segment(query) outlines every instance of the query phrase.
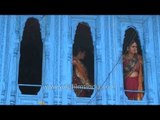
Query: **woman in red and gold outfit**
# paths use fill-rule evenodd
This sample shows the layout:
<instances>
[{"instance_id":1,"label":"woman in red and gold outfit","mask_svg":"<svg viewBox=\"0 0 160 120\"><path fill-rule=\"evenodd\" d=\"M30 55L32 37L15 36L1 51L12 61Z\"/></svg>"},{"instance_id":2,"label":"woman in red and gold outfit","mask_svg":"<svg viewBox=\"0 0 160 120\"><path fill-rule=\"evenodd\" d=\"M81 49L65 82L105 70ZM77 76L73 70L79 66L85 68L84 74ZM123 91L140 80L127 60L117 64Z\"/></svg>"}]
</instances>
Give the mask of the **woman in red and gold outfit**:
<instances>
[{"instance_id":1,"label":"woman in red and gold outfit","mask_svg":"<svg viewBox=\"0 0 160 120\"><path fill-rule=\"evenodd\" d=\"M138 90L142 91L143 89L143 83L142 85L143 81L142 68L143 63L142 62L142 56L138 54L137 49L137 43L133 40L127 48L127 50L126 54L123 55L123 65L124 77L125 83L124 81L125 90ZM142 92L138 92L132 91L134 92L128 91L125 92L129 100L142 100L143 96L143 93Z\"/></svg>"},{"instance_id":2,"label":"woman in red and gold outfit","mask_svg":"<svg viewBox=\"0 0 160 120\"><path fill-rule=\"evenodd\" d=\"M77 96L80 97L89 97L91 94L91 90L87 89L88 88L84 89L76 88L77 87L83 87L81 88L90 87L92 86L89 80L87 70L82 61L83 60L84 60L86 54L85 50L81 49L79 49L77 55L73 57L73 80L74 90Z\"/></svg>"}]
</instances>

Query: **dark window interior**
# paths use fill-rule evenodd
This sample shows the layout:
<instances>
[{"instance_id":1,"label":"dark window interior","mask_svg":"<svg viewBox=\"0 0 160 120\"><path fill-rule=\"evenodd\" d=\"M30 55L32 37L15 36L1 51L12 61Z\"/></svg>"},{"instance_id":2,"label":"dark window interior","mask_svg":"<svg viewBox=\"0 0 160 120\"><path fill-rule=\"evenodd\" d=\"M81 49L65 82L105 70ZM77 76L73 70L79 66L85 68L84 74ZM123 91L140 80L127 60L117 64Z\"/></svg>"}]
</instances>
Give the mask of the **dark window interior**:
<instances>
[{"instance_id":1,"label":"dark window interior","mask_svg":"<svg viewBox=\"0 0 160 120\"><path fill-rule=\"evenodd\" d=\"M20 90L22 93L23 94L31 94L36 95L40 89L42 81L42 58L43 46L42 42L40 29L40 25L38 20L34 18L28 18L25 24L21 43L20 48L20 58L19 69L19 73L18 82Z\"/></svg>"}]
</instances>

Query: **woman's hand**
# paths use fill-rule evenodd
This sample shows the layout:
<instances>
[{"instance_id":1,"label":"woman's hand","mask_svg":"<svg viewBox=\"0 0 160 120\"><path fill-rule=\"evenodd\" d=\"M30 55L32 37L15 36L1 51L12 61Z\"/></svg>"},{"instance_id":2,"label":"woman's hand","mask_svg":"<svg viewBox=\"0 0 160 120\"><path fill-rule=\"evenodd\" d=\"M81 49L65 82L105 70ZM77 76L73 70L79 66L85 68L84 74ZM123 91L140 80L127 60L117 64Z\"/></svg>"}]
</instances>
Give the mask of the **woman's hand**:
<instances>
[{"instance_id":1,"label":"woman's hand","mask_svg":"<svg viewBox=\"0 0 160 120\"><path fill-rule=\"evenodd\" d=\"M73 60L72 63L74 65L78 64L77 63L76 60Z\"/></svg>"}]
</instances>

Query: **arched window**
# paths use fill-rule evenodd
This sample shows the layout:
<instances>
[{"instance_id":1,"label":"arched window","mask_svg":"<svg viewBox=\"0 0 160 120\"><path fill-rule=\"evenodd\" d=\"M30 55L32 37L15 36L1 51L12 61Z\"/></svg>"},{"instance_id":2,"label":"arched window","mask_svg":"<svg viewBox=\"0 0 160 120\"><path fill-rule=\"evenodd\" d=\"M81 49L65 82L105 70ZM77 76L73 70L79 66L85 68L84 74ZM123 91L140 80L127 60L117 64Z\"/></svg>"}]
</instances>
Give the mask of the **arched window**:
<instances>
[{"instance_id":1,"label":"arched window","mask_svg":"<svg viewBox=\"0 0 160 120\"><path fill-rule=\"evenodd\" d=\"M135 30L136 29L131 27L125 31L125 35L123 47L123 73L124 85L125 93L129 100L142 100L144 95L144 90L143 67L143 58L140 41L139 39L138 32Z\"/></svg>"},{"instance_id":2,"label":"arched window","mask_svg":"<svg viewBox=\"0 0 160 120\"><path fill-rule=\"evenodd\" d=\"M94 82L94 51L93 42L91 34L91 32L90 28L88 24L84 22L82 22L78 24L74 40L73 49L73 76L72 83L74 87L74 92L75 92L77 97L91 97L92 94L94 89L93 90Z\"/></svg>"},{"instance_id":3,"label":"arched window","mask_svg":"<svg viewBox=\"0 0 160 120\"><path fill-rule=\"evenodd\" d=\"M42 78L42 56L43 46L42 42L40 29L40 25L38 20L34 18L28 18L25 24L20 49L20 58L19 69L19 73L18 82L20 90L22 93L23 94L31 94L36 95L40 89L41 88Z\"/></svg>"}]
</instances>

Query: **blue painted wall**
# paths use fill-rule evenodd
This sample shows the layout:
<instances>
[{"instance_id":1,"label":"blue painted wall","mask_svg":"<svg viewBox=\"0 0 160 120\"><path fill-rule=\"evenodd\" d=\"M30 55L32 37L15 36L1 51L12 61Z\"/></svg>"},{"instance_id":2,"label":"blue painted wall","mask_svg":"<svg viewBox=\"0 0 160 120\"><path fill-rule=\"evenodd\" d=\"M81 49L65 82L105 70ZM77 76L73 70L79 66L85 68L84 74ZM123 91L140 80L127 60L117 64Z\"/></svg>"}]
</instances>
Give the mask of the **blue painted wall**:
<instances>
[{"instance_id":1,"label":"blue painted wall","mask_svg":"<svg viewBox=\"0 0 160 120\"><path fill-rule=\"evenodd\" d=\"M94 15L71 15L46 15L18 16L11 15L5 16L1 15L0 18L0 85L0 105L43 105L41 104L49 105L155 105L160 104L160 86L159 88L160 82L159 80L160 72L160 16L152 15L145 16L141 15ZM23 95L19 89L18 84L18 74L20 54L20 41L21 43L25 22L30 17L34 17L38 19L40 24L43 44L43 66L42 85L38 95ZM72 88L72 48L77 27L79 22L85 22L89 24L93 38L94 52L95 53L94 57L95 71L94 70L95 86L97 87L91 97L92 98L80 98L76 96ZM122 60L121 58L123 43L125 32L130 27L134 27L138 32L140 39L143 54L144 64L144 72L145 94L142 101L138 101L128 100L124 93L123 81Z\"/></svg>"}]
</instances>

